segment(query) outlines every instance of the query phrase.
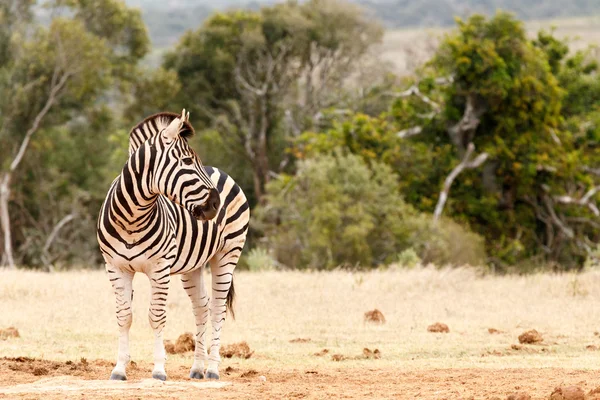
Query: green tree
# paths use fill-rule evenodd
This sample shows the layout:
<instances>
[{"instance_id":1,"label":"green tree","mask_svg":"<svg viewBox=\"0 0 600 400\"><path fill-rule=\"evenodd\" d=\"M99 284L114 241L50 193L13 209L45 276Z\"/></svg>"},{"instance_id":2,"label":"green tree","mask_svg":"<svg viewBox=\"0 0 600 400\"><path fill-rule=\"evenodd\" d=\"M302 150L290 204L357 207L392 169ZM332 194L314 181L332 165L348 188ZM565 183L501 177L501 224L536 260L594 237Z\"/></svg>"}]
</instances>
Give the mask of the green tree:
<instances>
[{"instance_id":1,"label":"green tree","mask_svg":"<svg viewBox=\"0 0 600 400\"><path fill-rule=\"evenodd\" d=\"M0 8L0 21L12 21L2 25L1 47L5 56L0 67L0 159L4 162L0 166L0 216L4 246L2 263L14 268L13 235L16 231L22 235L27 229L21 225L17 231L11 225L10 201L22 196L12 193L13 187L23 188L21 179L31 179L31 171L23 171L22 166L27 164L27 156L32 148L43 147L44 139L36 139L43 131L45 139L52 137L53 129L71 122L64 132L79 133L72 128L91 128L98 120L94 116L109 114L97 102L101 95L107 94L113 85L122 86L136 62L147 52L148 42L139 12L127 9L123 3L115 0L106 0L101 3L82 1L52 2L46 5L53 8L55 16L47 26L38 25L30 16L33 1L11 0ZM35 190L32 197L43 203L43 194ZM48 207L44 211L52 216L58 210ZM47 232L48 239L56 237L53 229ZM61 228L62 216L55 226ZM90 134L98 131L90 129L86 132Z\"/></svg>"},{"instance_id":2,"label":"green tree","mask_svg":"<svg viewBox=\"0 0 600 400\"><path fill-rule=\"evenodd\" d=\"M282 150L287 139L296 135L315 123L321 109L337 103L342 97L344 82L354 70L356 62L381 36L381 27L367 19L364 13L353 5L333 0L312 0L304 3L291 2L263 8L259 12L235 11L215 15L208 19L198 31L186 33L175 50L166 56L164 67L175 70L185 90L181 92L180 102L190 108L198 123L206 127L216 127L224 144L234 150L253 174L253 192L256 199L260 199L273 171L278 172L290 162Z\"/></svg>"},{"instance_id":3,"label":"green tree","mask_svg":"<svg viewBox=\"0 0 600 400\"><path fill-rule=\"evenodd\" d=\"M600 103L600 83L593 58L588 51L569 53L568 43L556 39L551 32L542 32L532 41L526 37L522 24L509 14L499 13L491 19L476 15L466 21L458 20L458 28L446 36L434 58L422 68L406 90L393 93L395 99L389 109L378 116L354 115L346 117L333 116L329 129L301 134L291 151L299 157L330 151L340 145L370 163L380 159L400 174L400 187L407 201L421 211L434 212L436 217L442 212L484 236L490 260L501 270L507 270L509 265L529 266L549 262L564 268L575 268L582 265L600 234L595 221L599 214L595 202L600 187L595 182L599 163L597 145L598 130L596 122Z\"/></svg>"}]
</instances>

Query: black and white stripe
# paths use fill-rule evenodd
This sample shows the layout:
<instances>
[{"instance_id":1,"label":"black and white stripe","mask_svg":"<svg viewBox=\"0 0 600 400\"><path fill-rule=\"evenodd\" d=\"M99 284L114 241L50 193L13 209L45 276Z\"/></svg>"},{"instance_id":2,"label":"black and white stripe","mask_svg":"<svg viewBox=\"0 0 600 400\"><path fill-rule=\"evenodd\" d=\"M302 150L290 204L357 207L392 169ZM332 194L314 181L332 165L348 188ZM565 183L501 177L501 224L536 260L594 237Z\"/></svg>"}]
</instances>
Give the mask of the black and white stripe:
<instances>
[{"instance_id":1,"label":"black and white stripe","mask_svg":"<svg viewBox=\"0 0 600 400\"><path fill-rule=\"evenodd\" d=\"M161 113L149 117L133 128L130 134L129 158L120 175L113 181L100 212L97 234L109 278L115 291L117 306L116 312L120 331L118 360L110 379L126 379L125 368L130 359L128 334L132 319L132 279L136 272L146 273L151 283L151 301L148 317L155 334L154 366L153 377L164 380L167 376L164 369L165 355L162 333L166 320L166 304L171 275L179 274L185 290L191 299L197 327L195 355L190 377L202 379L205 375L204 364L208 360L207 377L219 379L218 371L221 328L233 300L233 274L245 242L249 220L249 205L243 192L234 180L216 168L202 166L199 158L187 142L187 137L194 133L185 111L181 114ZM212 276L212 290L209 294L204 285L203 268L208 262ZM206 326L210 316L212 326L212 340L209 353L206 347Z\"/></svg>"}]
</instances>

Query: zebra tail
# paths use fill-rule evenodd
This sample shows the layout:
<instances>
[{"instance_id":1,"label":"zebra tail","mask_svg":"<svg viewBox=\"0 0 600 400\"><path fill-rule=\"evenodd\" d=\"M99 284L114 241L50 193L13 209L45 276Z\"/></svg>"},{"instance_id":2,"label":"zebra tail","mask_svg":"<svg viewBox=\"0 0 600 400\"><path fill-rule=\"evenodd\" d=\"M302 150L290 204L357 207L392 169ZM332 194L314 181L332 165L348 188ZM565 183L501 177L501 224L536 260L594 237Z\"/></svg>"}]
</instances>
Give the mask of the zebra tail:
<instances>
[{"instance_id":1,"label":"zebra tail","mask_svg":"<svg viewBox=\"0 0 600 400\"><path fill-rule=\"evenodd\" d=\"M231 285L226 297L226 308L229 312L234 320L235 320L235 313L233 305L234 305L235 292L234 285L233 274L232 277Z\"/></svg>"}]
</instances>

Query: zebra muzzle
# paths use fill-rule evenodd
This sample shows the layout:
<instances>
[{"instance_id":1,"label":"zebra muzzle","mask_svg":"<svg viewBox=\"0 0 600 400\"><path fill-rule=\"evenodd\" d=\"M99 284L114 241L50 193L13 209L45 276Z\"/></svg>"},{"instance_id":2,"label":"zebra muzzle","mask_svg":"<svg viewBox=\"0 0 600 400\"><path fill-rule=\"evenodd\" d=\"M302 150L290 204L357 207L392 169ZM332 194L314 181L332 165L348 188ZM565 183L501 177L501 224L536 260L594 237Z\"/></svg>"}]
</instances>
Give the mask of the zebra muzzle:
<instances>
[{"instance_id":1,"label":"zebra muzzle","mask_svg":"<svg viewBox=\"0 0 600 400\"><path fill-rule=\"evenodd\" d=\"M214 188L210 190L208 198L203 205L194 207L192 213L195 218L199 220L210 220L214 218L217 214L219 210L220 204L220 199L219 192Z\"/></svg>"}]
</instances>

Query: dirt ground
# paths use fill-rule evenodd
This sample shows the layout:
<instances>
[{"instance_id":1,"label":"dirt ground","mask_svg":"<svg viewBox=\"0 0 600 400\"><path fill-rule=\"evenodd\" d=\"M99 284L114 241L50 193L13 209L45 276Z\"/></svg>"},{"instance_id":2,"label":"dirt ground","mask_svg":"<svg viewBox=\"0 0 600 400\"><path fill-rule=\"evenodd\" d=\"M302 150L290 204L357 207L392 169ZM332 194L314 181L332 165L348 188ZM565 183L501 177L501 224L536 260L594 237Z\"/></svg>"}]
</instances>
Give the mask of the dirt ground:
<instances>
[{"instance_id":1,"label":"dirt ground","mask_svg":"<svg viewBox=\"0 0 600 400\"><path fill-rule=\"evenodd\" d=\"M128 368L128 383L108 381L118 346L112 289L104 271L76 271L51 274L23 271L0 271L0 399L199 399L345 399L507 399L516 392L526 393L534 399L549 399L556 386L579 386L586 394L600 385L600 269L579 274L515 276L482 276L472 269L415 268L359 273L336 271L326 273L278 271L236 274L236 320L227 319L221 336L224 350L246 343L245 352L223 352L220 381L191 381L187 375L194 358L191 351L168 355L166 368L169 379L165 383L150 379L154 335L147 322L149 288L145 277L135 277L134 317L131 332L131 357L137 362ZM189 299L176 281L169 291L166 339L177 345L177 338L195 328ZM383 318L368 318L377 309ZM427 329L437 323L449 329ZM522 334L535 331L532 341ZM600 399L594 395L585 400Z\"/></svg>"},{"instance_id":2,"label":"dirt ground","mask_svg":"<svg viewBox=\"0 0 600 400\"><path fill-rule=\"evenodd\" d=\"M188 378L188 366L172 366L168 368L169 380L165 383L150 379L152 365L143 363L129 368L127 383L106 381L113 364L105 360L62 362L22 358L4 358L0 360L0 398L29 399L41 398L48 400L68 398L101 399L149 399L166 398L193 399L200 397L215 399L238 398L257 399L261 398L306 399L350 398L405 399L421 398L436 399L505 399L515 392L526 392L534 399L547 399L555 387L562 385L575 385L581 387L586 393L600 385L600 373L593 371L553 368L517 369L452 369L410 370L390 368L373 368L363 369L349 368L307 369L272 369L258 370L230 367L222 373L222 381L193 381Z\"/></svg>"}]
</instances>

